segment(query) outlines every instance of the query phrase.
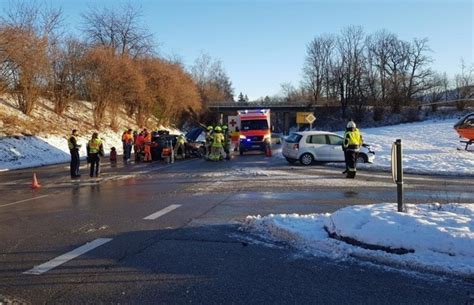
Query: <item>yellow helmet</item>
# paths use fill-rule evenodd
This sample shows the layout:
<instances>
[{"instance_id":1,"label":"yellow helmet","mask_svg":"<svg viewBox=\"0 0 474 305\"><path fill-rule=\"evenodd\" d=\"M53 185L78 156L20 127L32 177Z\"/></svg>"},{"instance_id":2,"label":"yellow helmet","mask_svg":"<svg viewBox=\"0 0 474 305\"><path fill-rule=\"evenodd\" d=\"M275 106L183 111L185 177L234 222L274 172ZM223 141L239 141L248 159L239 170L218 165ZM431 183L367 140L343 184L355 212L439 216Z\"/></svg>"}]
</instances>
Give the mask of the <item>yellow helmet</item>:
<instances>
[{"instance_id":1,"label":"yellow helmet","mask_svg":"<svg viewBox=\"0 0 474 305\"><path fill-rule=\"evenodd\" d=\"M218 126L213 129L217 132L221 132L222 131L221 127Z\"/></svg>"}]
</instances>

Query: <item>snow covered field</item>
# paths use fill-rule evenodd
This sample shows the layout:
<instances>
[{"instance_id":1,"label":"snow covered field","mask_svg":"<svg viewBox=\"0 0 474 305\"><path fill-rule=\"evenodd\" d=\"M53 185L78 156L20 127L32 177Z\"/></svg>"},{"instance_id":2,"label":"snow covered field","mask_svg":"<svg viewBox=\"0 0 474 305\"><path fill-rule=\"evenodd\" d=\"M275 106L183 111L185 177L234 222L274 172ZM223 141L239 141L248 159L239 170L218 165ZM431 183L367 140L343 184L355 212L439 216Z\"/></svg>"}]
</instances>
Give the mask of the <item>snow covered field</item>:
<instances>
[{"instance_id":1,"label":"snow covered field","mask_svg":"<svg viewBox=\"0 0 474 305\"><path fill-rule=\"evenodd\" d=\"M359 168L368 168L390 170L391 150L392 143L397 139L402 139L404 158L404 170L408 173L438 174L447 175L470 175L474 176L474 147L470 146L470 151L457 150L458 147L464 149L459 142L459 137L453 128L453 126L457 120L432 120L423 122L381 127L361 130L365 142L372 145L376 152L376 158L374 164L360 164Z\"/></svg>"},{"instance_id":2,"label":"snow covered field","mask_svg":"<svg viewBox=\"0 0 474 305\"><path fill-rule=\"evenodd\" d=\"M448 274L470 277L474 276L474 206L470 204L420 204L416 205L408 204L406 213L397 213L395 203L360 206L352 206L341 209L332 214L288 215L248 216L244 225L244 229L261 233L273 240L285 241L313 255L329 257L343 260L353 257L399 267L409 270L426 270ZM380 250L370 250L335 239L329 237L328 232L336 234L341 237L353 239L365 244L394 249L402 248L411 251L405 254L395 254Z\"/></svg>"}]
</instances>

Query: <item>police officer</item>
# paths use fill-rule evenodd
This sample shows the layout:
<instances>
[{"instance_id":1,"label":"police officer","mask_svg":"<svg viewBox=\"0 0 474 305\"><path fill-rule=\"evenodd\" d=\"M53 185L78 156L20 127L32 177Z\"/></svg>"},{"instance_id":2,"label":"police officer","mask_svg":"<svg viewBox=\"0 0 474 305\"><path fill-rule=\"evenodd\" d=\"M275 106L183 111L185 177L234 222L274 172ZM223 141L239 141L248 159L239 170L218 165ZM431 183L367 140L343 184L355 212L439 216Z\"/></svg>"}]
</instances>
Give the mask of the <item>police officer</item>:
<instances>
[{"instance_id":1,"label":"police officer","mask_svg":"<svg viewBox=\"0 0 474 305\"><path fill-rule=\"evenodd\" d=\"M347 173L346 178L355 178L356 174L356 162L360 148L363 143L363 140L359 130L356 128L356 124L352 121L349 121L346 130L344 134L344 138L343 147L345 155L346 167Z\"/></svg>"},{"instance_id":2,"label":"police officer","mask_svg":"<svg viewBox=\"0 0 474 305\"><path fill-rule=\"evenodd\" d=\"M71 135L68 140L68 146L70 151L71 157L70 168L70 172L71 178L78 178L81 176L79 171L80 165L80 161L79 150L81 146L77 142L77 131L78 130L74 129Z\"/></svg>"},{"instance_id":3,"label":"police officer","mask_svg":"<svg viewBox=\"0 0 474 305\"><path fill-rule=\"evenodd\" d=\"M98 133L94 132L91 139L88 143L87 145L88 159L90 163L90 177L93 177L94 173L97 178L100 172L100 156L104 156L104 152L102 142L99 138Z\"/></svg>"}]
</instances>

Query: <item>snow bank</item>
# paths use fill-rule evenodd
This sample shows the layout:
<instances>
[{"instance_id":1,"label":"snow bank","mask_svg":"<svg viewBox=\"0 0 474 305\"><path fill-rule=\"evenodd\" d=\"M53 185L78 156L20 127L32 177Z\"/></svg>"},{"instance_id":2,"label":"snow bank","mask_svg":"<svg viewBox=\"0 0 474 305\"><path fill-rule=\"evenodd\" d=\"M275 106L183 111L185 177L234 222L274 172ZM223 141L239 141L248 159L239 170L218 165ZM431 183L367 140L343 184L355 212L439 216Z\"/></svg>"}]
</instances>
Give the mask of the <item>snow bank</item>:
<instances>
[{"instance_id":1,"label":"snow bank","mask_svg":"<svg viewBox=\"0 0 474 305\"><path fill-rule=\"evenodd\" d=\"M288 215L248 216L245 223L244 228L261 232L274 239L286 241L315 255L320 255L340 259L355 257L397 266L407 269L418 269L464 276L474 276L474 206L467 204L422 204L416 205L408 204L406 213L396 213L396 204L392 203L381 204L362 206L352 206L341 209L332 214ZM324 227L340 236L351 238L367 244L381 246L387 248L401 248L413 250L415 252L401 255L388 253L380 250L370 250L348 244L328 237Z\"/></svg>"},{"instance_id":2,"label":"snow bank","mask_svg":"<svg viewBox=\"0 0 474 305\"><path fill-rule=\"evenodd\" d=\"M470 151L458 150L461 146L459 137L453 128L453 126L458 120L446 120L442 121L432 120L423 122L398 125L366 129L360 130L363 134L365 142L371 144L376 152L376 158L374 164L360 164L360 168L373 168L385 170L390 170L391 150L392 143L397 139L402 139L404 156L404 166L405 172L410 173L453 175L461 174L463 175L474 176L474 147L471 146Z\"/></svg>"},{"instance_id":3,"label":"snow bank","mask_svg":"<svg viewBox=\"0 0 474 305\"><path fill-rule=\"evenodd\" d=\"M21 136L0 138L0 171L56 164L70 161L70 155L67 140L67 136L56 136L39 137L33 136ZM107 155L113 145L115 146L119 154L122 152L121 134L117 134L112 132L98 133L103 140L104 150ZM82 146L80 152L81 157L87 156L86 149L86 145L91 135L79 137L78 141Z\"/></svg>"}]
</instances>

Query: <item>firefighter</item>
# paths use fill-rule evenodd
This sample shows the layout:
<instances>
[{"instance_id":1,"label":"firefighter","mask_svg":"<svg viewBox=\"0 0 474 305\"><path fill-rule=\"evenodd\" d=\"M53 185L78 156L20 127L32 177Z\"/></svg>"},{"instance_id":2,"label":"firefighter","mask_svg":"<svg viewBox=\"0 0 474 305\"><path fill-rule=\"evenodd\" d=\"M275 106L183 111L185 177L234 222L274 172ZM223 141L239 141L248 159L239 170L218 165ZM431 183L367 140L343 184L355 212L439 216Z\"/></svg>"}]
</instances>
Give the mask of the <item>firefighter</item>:
<instances>
[{"instance_id":1,"label":"firefighter","mask_svg":"<svg viewBox=\"0 0 474 305\"><path fill-rule=\"evenodd\" d=\"M231 157L230 153L231 149L231 139L227 125L223 125L222 128L224 137L224 141L223 145L224 151L226 155L225 159L230 161Z\"/></svg>"},{"instance_id":2,"label":"firefighter","mask_svg":"<svg viewBox=\"0 0 474 305\"><path fill-rule=\"evenodd\" d=\"M214 132L212 136L212 145L211 154L210 156L211 160L216 161L220 160L225 154L223 146L224 142L224 134L223 136L221 127L218 126L214 128Z\"/></svg>"},{"instance_id":3,"label":"firefighter","mask_svg":"<svg viewBox=\"0 0 474 305\"><path fill-rule=\"evenodd\" d=\"M352 121L349 121L344 135L343 149L345 154L345 159L346 163L347 173L346 178L355 178L356 174L356 163L359 151L363 143L363 140L360 131L356 128L356 124Z\"/></svg>"},{"instance_id":4,"label":"firefighter","mask_svg":"<svg viewBox=\"0 0 474 305\"><path fill-rule=\"evenodd\" d=\"M87 147L88 159L90 163L90 177L94 177L92 176L98 177L98 176L100 172L100 156L104 156L104 152L102 142L100 138L99 137L97 132L94 132L90 141L88 142Z\"/></svg>"},{"instance_id":5,"label":"firefighter","mask_svg":"<svg viewBox=\"0 0 474 305\"><path fill-rule=\"evenodd\" d=\"M210 124L207 128L205 138L206 143L205 145L206 151L205 158L208 159L209 159L211 154L212 138L213 140L212 135L214 130L213 126L210 126Z\"/></svg>"},{"instance_id":6,"label":"firefighter","mask_svg":"<svg viewBox=\"0 0 474 305\"><path fill-rule=\"evenodd\" d=\"M144 129L143 133L144 139L144 162L152 162L151 151L152 140L151 133L148 132L147 129Z\"/></svg>"},{"instance_id":7,"label":"firefighter","mask_svg":"<svg viewBox=\"0 0 474 305\"><path fill-rule=\"evenodd\" d=\"M78 178L81 176L79 171L80 163L79 149L82 146L77 143L77 129L73 129L70 137L68 140L68 146L70 151L71 157L70 168L70 172L71 178Z\"/></svg>"},{"instance_id":8,"label":"firefighter","mask_svg":"<svg viewBox=\"0 0 474 305\"><path fill-rule=\"evenodd\" d=\"M178 153L181 148L181 155L182 159L185 159L186 156L185 151L185 146L186 140L184 136L185 135L180 134L177 138L177 141L174 149L176 157L177 155L178 157Z\"/></svg>"}]
</instances>

